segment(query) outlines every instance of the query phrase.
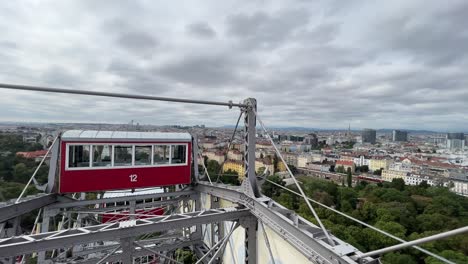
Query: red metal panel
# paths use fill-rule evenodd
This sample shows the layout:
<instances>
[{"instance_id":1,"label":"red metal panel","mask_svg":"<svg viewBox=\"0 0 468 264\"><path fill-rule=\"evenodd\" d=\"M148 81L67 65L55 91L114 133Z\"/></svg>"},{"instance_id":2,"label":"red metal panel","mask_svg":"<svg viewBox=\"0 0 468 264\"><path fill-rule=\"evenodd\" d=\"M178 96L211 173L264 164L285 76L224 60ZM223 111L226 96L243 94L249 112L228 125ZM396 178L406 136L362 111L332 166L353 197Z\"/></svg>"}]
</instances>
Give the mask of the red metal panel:
<instances>
[{"instance_id":1,"label":"red metal panel","mask_svg":"<svg viewBox=\"0 0 468 264\"><path fill-rule=\"evenodd\" d=\"M122 221L129 220L129 211L124 211L116 213L103 214L101 220L102 223L113 222L118 222ZM149 218L164 214L164 209L162 208L153 208L155 209L151 209L147 210L143 209L136 210L135 214L139 214L134 218L137 219L142 219Z\"/></svg>"},{"instance_id":2,"label":"red metal panel","mask_svg":"<svg viewBox=\"0 0 468 264\"><path fill-rule=\"evenodd\" d=\"M123 168L117 168L73 170L65 170L66 154L66 143L74 143L61 141L61 151L59 193L90 192L112 190L167 186L179 184L189 184L191 181L191 143L187 143L189 148L187 148L188 154L187 165L174 166ZM187 142L129 142L129 144L178 144ZM109 142L91 142L88 144L115 143L127 144L123 142L107 141ZM131 181L130 175L137 175L136 181ZM87 142L78 142L81 144L87 144Z\"/></svg>"}]
</instances>

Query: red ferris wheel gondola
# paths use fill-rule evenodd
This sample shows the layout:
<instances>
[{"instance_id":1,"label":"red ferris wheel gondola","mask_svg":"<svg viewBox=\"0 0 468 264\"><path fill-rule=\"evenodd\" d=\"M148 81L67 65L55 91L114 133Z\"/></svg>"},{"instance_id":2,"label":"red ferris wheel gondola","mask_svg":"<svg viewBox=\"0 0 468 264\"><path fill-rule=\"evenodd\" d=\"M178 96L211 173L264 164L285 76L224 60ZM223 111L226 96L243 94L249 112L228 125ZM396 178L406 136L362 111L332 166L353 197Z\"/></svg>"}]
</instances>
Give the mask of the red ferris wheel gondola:
<instances>
[{"instance_id":1,"label":"red ferris wheel gondola","mask_svg":"<svg viewBox=\"0 0 468 264\"><path fill-rule=\"evenodd\" d=\"M179 184L187 184L191 183L192 139L190 133L156 132L97 131L71 130L63 133L60 139L60 161L58 193L89 192L112 190L167 186Z\"/></svg>"}]
</instances>

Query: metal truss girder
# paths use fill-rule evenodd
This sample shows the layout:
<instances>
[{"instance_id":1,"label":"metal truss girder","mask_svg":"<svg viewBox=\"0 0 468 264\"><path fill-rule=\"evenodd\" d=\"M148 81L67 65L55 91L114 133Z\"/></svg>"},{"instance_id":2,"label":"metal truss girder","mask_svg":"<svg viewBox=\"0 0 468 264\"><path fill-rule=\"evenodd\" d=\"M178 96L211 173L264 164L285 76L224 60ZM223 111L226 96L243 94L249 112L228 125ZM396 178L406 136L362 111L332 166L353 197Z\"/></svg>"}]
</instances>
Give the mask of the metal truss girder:
<instances>
[{"instance_id":1,"label":"metal truss girder","mask_svg":"<svg viewBox=\"0 0 468 264\"><path fill-rule=\"evenodd\" d=\"M154 251L171 251L180 248L191 246L191 245L200 243L202 242L198 240L194 241L186 240L188 241L183 241L166 244L147 246L145 247ZM90 264L94 264L98 262L101 258L97 257L95 258L91 258L83 260L78 260L74 261L72 260L62 260L62 263ZM107 262L119 262L122 258L122 251L117 251L106 259ZM144 250L140 247L136 247L134 250L133 257L139 257L151 255L148 251Z\"/></svg>"},{"instance_id":2,"label":"metal truss girder","mask_svg":"<svg viewBox=\"0 0 468 264\"><path fill-rule=\"evenodd\" d=\"M153 232L164 231L214 222L238 220L251 215L248 209L225 208L223 209L214 209L203 211L199 211L182 214L176 214L165 216L160 216L151 218L98 225L67 230L50 232L33 235L14 237L0 240L0 256L16 256L29 253L66 247L99 241L114 241L123 238L134 237Z\"/></svg>"},{"instance_id":3,"label":"metal truss girder","mask_svg":"<svg viewBox=\"0 0 468 264\"><path fill-rule=\"evenodd\" d=\"M73 256L74 258L83 256L87 256L87 255L96 253L108 251L113 249L119 245L118 241L113 244L101 246L95 246L81 250L73 252Z\"/></svg>"},{"instance_id":4,"label":"metal truss girder","mask_svg":"<svg viewBox=\"0 0 468 264\"><path fill-rule=\"evenodd\" d=\"M49 206L49 208L54 209L61 208L80 207L98 204L125 202L141 200L150 199L171 197L190 196L197 193L192 190L187 190L185 191L172 192L149 194L139 195L125 196L119 197L98 199L92 200L75 200L68 197L59 197L59 203Z\"/></svg>"},{"instance_id":5,"label":"metal truss girder","mask_svg":"<svg viewBox=\"0 0 468 264\"><path fill-rule=\"evenodd\" d=\"M355 260L360 253L357 249L342 241L335 237L332 237L336 244L334 248L324 241L325 238L319 228L301 217L294 214L290 216L281 214L280 212L289 212L286 208L274 202L269 198L265 197L261 198L252 198L239 191L231 186L227 187L226 185L216 184L212 185L201 182L195 188L196 190L240 204L250 209L251 213L292 245L311 261L318 263L356 263ZM276 208L280 209L277 211L273 210ZM370 264L373 259L369 259Z\"/></svg>"},{"instance_id":6,"label":"metal truss girder","mask_svg":"<svg viewBox=\"0 0 468 264\"><path fill-rule=\"evenodd\" d=\"M177 243L186 242L188 239L180 239L181 236L179 235L170 234L170 235L159 236L158 238L154 239L147 239L143 240L135 241L136 242L143 245L149 244L149 246L153 247L162 247L166 245L172 245ZM76 259L79 257L85 257L92 254L109 251L114 249L120 245L118 242L115 242L111 244L101 245L95 245L86 247L80 250L73 251L73 255L72 259ZM56 262L63 261L65 258L57 258L52 261ZM69 262L72 260L68 260Z\"/></svg>"},{"instance_id":7,"label":"metal truss girder","mask_svg":"<svg viewBox=\"0 0 468 264\"><path fill-rule=\"evenodd\" d=\"M207 247L206 244L202 243L198 244L193 246L195 254L196 254L198 259L200 259L211 249ZM209 261L212 255L210 253L210 255L203 259L202 259L201 263L207 264Z\"/></svg>"},{"instance_id":8,"label":"metal truss girder","mask_svg":"<svg viewBox=\"0 0 468 264\"><path fill-rule=\"evenodd\" d=\"M114 206L95 208L82 208L78 207L67 210L67 212L82 212L83 214L83 211L91 213L96 212L105 212L117 210L125 210L130 208L132 206L128 205L124 205L120 206ZM167 200L148 203L143 204L143 203L137 204L136 203L134 207L135 209L148 208L155 208L179 203L182 199L183 198L177 198L175 199Z\"/></svg>"},{"instance_id":9,"label":"metal truss girder","mask_svg":"<svg viewBox=\"0 0 468 264\"><path fill-rule=\"evenodd\" d=\"M0 223L10 219L24 214L51 204L57 201L57 195L53 194L48 194L44 195L40 195L32 197L26 197L17 203L6 204L0 207Z\"/></svg>"}]
</instances>

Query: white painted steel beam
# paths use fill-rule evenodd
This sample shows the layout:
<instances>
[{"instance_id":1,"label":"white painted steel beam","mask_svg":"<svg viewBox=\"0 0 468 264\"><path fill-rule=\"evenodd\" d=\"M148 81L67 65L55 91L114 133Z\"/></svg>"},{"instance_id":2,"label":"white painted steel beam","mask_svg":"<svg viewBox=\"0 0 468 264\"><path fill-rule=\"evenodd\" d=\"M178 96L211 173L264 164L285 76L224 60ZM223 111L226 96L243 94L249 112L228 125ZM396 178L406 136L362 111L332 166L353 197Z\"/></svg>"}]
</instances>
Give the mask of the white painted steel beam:
<instances>
[{"instance_id":1,"label":"white painted steel beam","mask_svg":"<svg viewBox=\"0 0 468 264\"><path fill-rule=\"evenodd\" d=\"M0 257L15 256L34 252L61 248L98 241L114 241L123 238L134 237L148 233L164 231L186 227L194 226L198 224L207 223L238 220L251 215L248 209L225 208L227 209L217 209L165 216L160 216L151 218L92 226L66 230L43 233L35 235L13 237L0 240Z\"/></svg>"},{"instance_id":2,"label":"white painted steel beam","mask_svg":"<svg viewBox=\"0 0 468 264\"><path fill-rule=\"evenodd\" d=\"M257 198L253 198L243 193L240 188L221 184L210 184L206 182L200 182L195 188L195 190L243 205L250 209L251 213L274 231L286 241L287 241L312 262L321 263L356 263L357 256L362 253L357 249L333 236L331 238L335 241L335 246L329 245L326 240L327 239L320 228L314 225L305 219L297 215L292 211L285 208L267 197ZM369 257L365 259L370 263L376 262L376 260Z\"/></svg>"}]
</instances>

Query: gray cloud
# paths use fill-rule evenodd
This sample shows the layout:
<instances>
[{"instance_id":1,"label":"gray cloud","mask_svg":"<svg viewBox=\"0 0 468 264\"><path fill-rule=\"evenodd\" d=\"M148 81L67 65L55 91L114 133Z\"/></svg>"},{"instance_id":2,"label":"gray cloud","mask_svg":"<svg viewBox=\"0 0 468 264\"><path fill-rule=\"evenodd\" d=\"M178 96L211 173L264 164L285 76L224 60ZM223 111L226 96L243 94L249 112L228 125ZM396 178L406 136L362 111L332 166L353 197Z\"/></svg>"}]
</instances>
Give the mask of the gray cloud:
<instances>
[{"instance_id":1,"label":"gray cloud","mask_svg":"<svg viewBox=\"0 0 468 264\"><path fill-rule=\"evenodd\" d=\"M158 45L158 40L149 34L149 33L133 31L125 32L120 35L117 40L118 44L125 49L131 53L133 53L145 56L150 56L155 53L155 49Z\"/></svg>"},{"instance_id":2,"label":"gray cloud","mask_svg":"<svg viewBox=\"0 0 468 264\"><path fill-rule=\"evenodd\" d=\"M48 84L53 86L66 87L78 87L84 80L79 76L70 72L64 67L61 67L56 65L49 68L43 73L42 78L44 82Z\"/></svg>"},{"instance_id":3,"label":"gray cloud","mask_svg":"<svg viewBox=\"0 0 468 264\"><path fill-rule=\"evenodd\" d=\"M203 86L228 85L240 77L237 70L236 60L228 56L216 55L197 55L195 56L183 57L178 60L166 64L156 70L156 72L176 82L182 82L188 84Z\"/></svg>"},{"instance_id":4,"label":"gray cloud","mask_svg":"<svg viewBox=\"0 0 468 264\"><path fill-rule=\"evenodd\" d=\"M405 1L401 0L376 4L358 1L293 1L244 2L227 1L196 4L187 3L183 10L177 6L164 6L143 1L102 1L96 6L92 0L64 4L51 1L41 5L6 2L0 4L0 82L46 85L94 90L225 101L240 101L248 97L257 97L259 113L267 125L337 128L350 126L382 128L386 127L446 130L468 130L468 92L468 54L468 3L454 0L449 6L436 1ZM68 121L127 122L133 119L140 123L225 125L235 122L238 112L211 107L116 99L44 94L0 90L0 120L55 120Z\"/></svg>"},{"instance_id":5,"label":"gray cloud","mask_svg":"<svg viewBox=\"0 0 468 264\"><path fill-rule=\"evenodd\" d=\"M16 43L9 41L1 41L0 44L0 48L5 49L17 49L17 45L18 46Z\"/></svg>"},{"instance_id":6,"label":"gray cloud","mask_svg":"<svg viewBox=\"0 0 468 264\"><path fill-rule=\"evenodd\" d=\"M216 36L216 33L214 29L209 25L203 22L196 22L198 23L194 23L187 25L186 30L191 34L195 36L200 38L204 38L208 39L212 38Z\"/></svg>"},{"instance_id":7,"label":"gray cloud","mask_svg":"<svg viewBox=\"0 0 468 264\"><path fill-rule=\"evenodd\" d=\"M453 63L467 58L468 46L468 29L466 25L468 24L468 4L466 1L458 4L453 3L439 10L434 10L432 14L403 12L393 17L388 18L379 23L375 29L379 41L382 48L399 52L419 62L434 64L435 66L445 65Z\"/></svg>"},{"instance_id":8,"label":"gray cloud","mask_svg":"<svg viewBox=\"0 0 468 264\"><path fill-rule=\"evenodd\" d=\"M293 34L295 30L304 26L308 23L309 18L309 14L306 10L298 9L296 10L286 10L280 11L274 14L270 14L260 11L250 14L240 13L229 16L226 21L229 34L239 39L249 47L273 48L283 44L286 39Z\"/></svg>"}]
</instances>

